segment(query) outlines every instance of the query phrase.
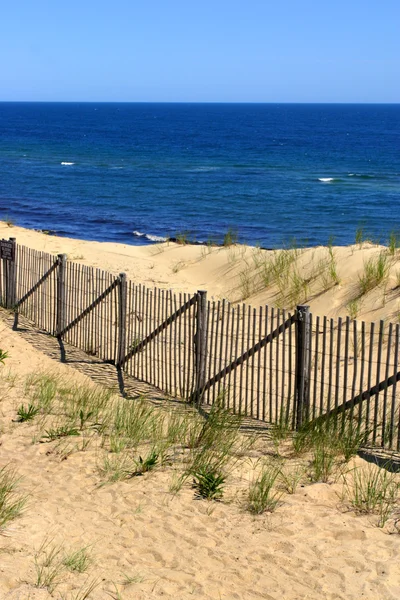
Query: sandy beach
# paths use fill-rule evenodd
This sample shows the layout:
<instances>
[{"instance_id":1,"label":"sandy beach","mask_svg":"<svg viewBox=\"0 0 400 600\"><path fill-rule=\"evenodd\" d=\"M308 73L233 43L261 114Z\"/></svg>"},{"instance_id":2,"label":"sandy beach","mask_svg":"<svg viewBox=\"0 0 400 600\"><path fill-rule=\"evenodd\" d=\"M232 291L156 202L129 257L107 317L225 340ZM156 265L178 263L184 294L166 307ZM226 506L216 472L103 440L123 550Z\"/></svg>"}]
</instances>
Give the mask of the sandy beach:
<instances>
[{"instance_id":1,"label":"sandy beach","mask_svg":"<svg viewBox=\"0 0 400 600\"><path fill-rule=\"evenodd\" d=\"M10 354L0 366L1 468L15 469L20 492L28 496L21 516L6 523L0 531L0 597L9 600L84 600L172 598L311 600L394 600L400 596L400 548L398 495L391 500L383 527L379 527L379 510L360 515L344 492L354 470L368 470L372 467L358 456L346 462L341 458L323 482L315 476L311 454L295 455L289 437L279 439L264 428L250 444L244 443L226 474L226 491L219 501L198 498L188 478L179 490L173 490L174 477L181 472L190 451L180 445L171 446L169 459L139 476L109 480L103 465L125 455L128 461L146 451L147 445L115 450L92 416L87 416L88 426L78 427L77 434L50 439L49 429L66 423L64 397L73 398L72 388L92 390L101 377L101 362L72 349L67 364L60 364L56 340L36 334L23 320L19 332L12 331L12 317L2 310L0 325L0 348ZM257 305L291 302L295 296L284 296L276 284L266 286L261 274L277 253L241 246L219 248L166 243L141 247L61 238L0 223L1 238L16 237L18 243L53 254L66 253L69 259L117 273L124 272L137 283L188 292L206 289L211 297ZM352 246L295 250L296 271L309 281L298 298L309 303L314 314L344 317L357 308L357 319L398 321L399 307L399 255L390 253L385 280L359 299L359 283L367 262L388 249L366 242ZM279 465L282 471L301 473L293 490L277 478L275 485L280 500L274 510L255 515L248 510L248 489L263 464ZM43 407L31 421L18 422L17 412L21 405L38 404L38 391L46 376L59 383L51 411ZM170 410L168 402L159 407L151 389L133 389L130 399L118 397L116 377L104 377L104 386L111 389L109 402L125 403L141 393L155 410ZM82 573L67 566L66 556L83 549L88 560ZM54 585L45 585L37 573L48 575L53 565L59 567ZM392 484L398 486L399 476L394 474ZM332 255L337 279L332 276ZM348 303L357 299L358 307Z\"/></svg>"}]
</instances>

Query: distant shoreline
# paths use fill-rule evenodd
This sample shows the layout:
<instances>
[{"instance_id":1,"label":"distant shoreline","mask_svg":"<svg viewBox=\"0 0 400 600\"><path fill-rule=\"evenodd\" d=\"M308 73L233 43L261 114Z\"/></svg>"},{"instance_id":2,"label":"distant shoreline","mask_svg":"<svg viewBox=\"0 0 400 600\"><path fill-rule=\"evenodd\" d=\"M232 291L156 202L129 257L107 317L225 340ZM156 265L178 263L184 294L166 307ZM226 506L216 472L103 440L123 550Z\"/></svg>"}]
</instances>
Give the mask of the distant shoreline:
<instances>
[{"instance_id":1,"label":"distant shoreline","mask_svg":"<svg viewBox=\"0 0 400 600\"><path fill-rule=\"evenodd\" d=\"M117 244L126 245L134 247L153 247L165 243L172 243L182 246L206 247L221 248L233 246L242 246L267 251L278 251L284 249L296 248L301 249L324 247L332 245L343 248L349 247L360 242L356 239L359 238L363 243L368 242L377 246L380 245L385 246L389 243L390 232L387 233L387 239L383 240L379 239L375 239L367 233L363 227L358 228L354 233L354 242L347 244L340 244L336 243L334 236L327 236L326 243L318 244L310 244L292 237L288 238L286 242L279 246L266 246L258 244L252 244L239 238L234 228L228 228L223 241L219 242L211 239L204 241L193 238L186 232L178 232L173 236L161 236L137 232L132 232L132 243L127 240L114 240L86 237L77 234L76 236L55 230L30 227L26 227L15 223L11 220L3 217L0 221L1 224L7 225L10 231L17 227L21 229L56 238L76 240L91 243Z\"/></svg>"}]
</instances>

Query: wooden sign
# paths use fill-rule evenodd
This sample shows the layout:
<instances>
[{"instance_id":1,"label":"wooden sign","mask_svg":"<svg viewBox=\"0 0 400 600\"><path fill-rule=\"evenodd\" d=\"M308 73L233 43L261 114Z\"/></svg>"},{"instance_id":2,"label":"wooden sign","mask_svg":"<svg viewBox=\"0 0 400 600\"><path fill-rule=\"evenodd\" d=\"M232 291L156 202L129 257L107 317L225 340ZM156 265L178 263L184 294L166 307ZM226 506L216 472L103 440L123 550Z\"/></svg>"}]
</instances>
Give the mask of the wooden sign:
<instances>
[{"instance_id":1,"label":"wooden sign","mask_svg":"<svg viewBox=\"0 0 400 600\"><path fill-rule=\"evenodd\" d=\"M15 243L14 241L2 239L1 241L0 239L0 258L6 260L10 261L14 261L15 259Z\"/></svg>"}]
</instances>

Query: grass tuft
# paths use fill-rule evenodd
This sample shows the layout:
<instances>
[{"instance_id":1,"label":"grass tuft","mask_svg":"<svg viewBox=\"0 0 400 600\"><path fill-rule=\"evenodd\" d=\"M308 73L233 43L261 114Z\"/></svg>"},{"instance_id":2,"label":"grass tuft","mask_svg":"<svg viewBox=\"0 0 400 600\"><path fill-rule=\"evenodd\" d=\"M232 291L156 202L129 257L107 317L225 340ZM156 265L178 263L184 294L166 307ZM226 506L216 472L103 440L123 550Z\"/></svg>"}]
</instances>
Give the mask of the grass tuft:
<instances>
[{"instance_id":1,"label":"grass tuft","mask_svg":"<svg viewBox=\"0 0 400 600\"><path fill-rule=\"evenodd\" d=\"M349 417L344 418L342 414L327 420L305 423L300 430L295 433L292 439L293 448L296 455L300 455L306 452L312 452L312 469L311 478L315 481L325 481L338 463L342 459L347 463L351 457L356 455L363 443L367 434L366 431L362 432L355 421Z\"/></svg>"},{"instance_id":2,"label":"grass tuft","mask_svg":"<svg viewBox=\"0 0 400 600\"><path fill-rule=\"evenodd\" d=\"M171 269L174 274L178 273L181 269L185 267L185 265L184 261L180 260L175 262L174 263Z\"/></svg>"},{"instance_id":3,"label":"grass tuft","mask_svg":"<svg viewBox=\"0 0 400 600\"><path fill-rule=\"evenodd\" d=\"M300 465L296 465L290 468L284 468L280 469L279 476L280 483L283 489L289 494L294 494L298 486L304 478L305 474L305 470L304 466Z\"/></svg>"},{"instance_id":4,"label":"grass tuft","mask_svg":"<svg viewBox=\"0 0 400 600\"><path fill-rule=\"evenodd\" d=\"M21 494L18 490L20 479L13 468L9 466L5 466L0 471L0 529L3 529L7 524L20 516L27 502L27 497L25 494Z\"/></svg>"},{"instance_id":5,"label":"grass tuft","mask_svg":"<svg viewBox=\"0 0 400 600\"><path fill-rule=\"evenodd\" d=\"M223 246L228 247L237 244L238 240L238 236L237 231L232 229L233 228L229 228L225 234L224 237L223 242Z\"/></svg>"},{"instance_id":6,"label":"grass tuft","mask_svg":"<svg viewBox=\"0 0 400 600\"><path fill-rule=\"evenodd\" d=\"M45 431L45 433L41 438L47 441L53 441L62 438L72 436L79 436L80 434L79 430L75 427L71 427L70 425L63 425L56 428L51 428Z\"/></svg>"},{"instance_id":7,"label":"grass tuft","mask_svg":"<svg viewBox=\"0 0 400 600\"><path fill-rule=\"evenodd\" d=\"M400 239L399 234L393 231L389 234L389 236L388 251L391 256L395 256L397 252L400 247Z\"/></svg>"},{"instance_id":8,"label":"grass tuft","mask_svg":"<svg viewBox=\"0 0 400 600\"><path fill-rule=\"evenodd\" d=\"M124 578L122 582L121 581L121 585L126 586L128 586L134 584L142 583L145 579L142 575L138 574L132 575L124 574Z\"/></svg>"},{"instance_id":9,"label":"grass tuft","mask_svg":"<svg viewBox=\"0 0 400 600\"><path fill-rule=\"evenodd\" d=\"M34 406L35 405L29 404L26 408L24 404L23 404L18 408L17 413L17 421L20 422L26 422L34 419L34 418L39 412L39 408Z\"/></svg>"},{"instance_id":10,"label":"grass tuft","mask_svg":"<svg viewBox=\"0 0 400 600\"><path fill-rule=\"evenodd\" d=\"M357 318L360 312L361 308L361 299L359 298L354 298L348 302L347 307L348 312L351 319L354 320Z\"/></svg>"},{"instance_id":11,"label":"grass tuft","mask_svg":"<svg viewBox=\"0 0 400 600\"><path fill-rule=\"evenodd\" d=\"M4 350L0 349L0 363L4 365L4 361L9 357L9 355L7 351L2 351Z\"/></svg>"},{"instance_id":12,"label":"grass tuft","mask_svg":"<svg viewBox=\"0 0 400 600\"><path fill-rule=\"evenodd\" d=\"M366 468L355 468L351 473L351 480L345 477L344 488L344 496L355 510L359 513L369 514L373 513L378 514L378 527L384 527L397 500L398 492L400 486L395 474L391 473L384 468L380 468L375 465L370 465Z\"/></svg>"},{"instance_id":13,"label":"grass tuft","mask_svg":"<svg viewBox=\"0 0 400 600\"><path fill-rule=\"evenodd\" d=\"M142 475L152 470L157 466L159 459L159 454L153 448L146 457L143 459L141 455L136 462L136 470L132 475Z\"/></svg>"},{"instance_id":14,"label":"grass tuft","mask_svg":"<svg viewBox=\"0 0 400 600\"><path fill-rule=\"evenodd\" d=\"M261 514L265 512L273 512L278 506L283 494L274 488L280 473L280 470L276 465L263 465L260 475L251 485L249 489L248 496L247 507L250 512L254 514Z\"/></svg>"},{"instance_id":15,"label":"grass tuft","mask_svg":"<svg viewBox=\"0 0 400 600\"><path fill-rule=\"evenodd\" d=\"M247 265L239 274L240 285L241 295L241 299L244 300L248 299L251 295L253 290L252 281L252 275Z\"/></svg>"},{"instance_id":16,"label":"grass tuft","mask_svg":"<svg viewBox=\"0 0 400 600\"><path fill-rule=\"evenodd\" d=\"M193 486L196 490L198 496L208 500L217 500L222 498L224 485L226 478L213 467L211 465L200 468L194 472L194 477Z\"/></svg>"},{"instance_id":17,"label":"grass tuft","mask_svg":"<svg viewBox=\"0 0 400 600\"><path fill-rule=\"evenodd\" d=\"M362 245L365 240L365 231L364 227L361 226L356 229L355 238L355 242L359 247L361 250L362 246Z\"/></svg>"},{"instance_id":18,"label":"grass tuft","mask_svg":"<svg viewBox=\"0 0 400 600\"><path fill-rule=\"evenodd\" d=\"M312 450L312 456L310 476L311 481L327 483L339 462L337 449L333 443L332 445L332 438L327 435L326 437L322 436L318 441L314 443Z\"/></svg>"},{"instance_id":19,"label":"grass tuft","mask_svg":"<svg viewBox=\"0 0 400 600\"><path fill-rule=\"evenodd\" d=\"M105 455L102 466L98 468L100 472L106 479L109 483L120 481L129 477L135 470L135 466L132 460L128 457L124 455Z\"/></svg>"},{"instance_id":20,"label":"grass tuft","mask_svg":"<svg viewBox=\"0 0 400 600\"><path fill-rule=\"evenodd\" d=\"M186 232L177 232L176 237L176 243L180 245L185 245L189 243L188 240L188 232L184 231Z\"/></svg>"},{"instance_id":21,"label":"grass tuft","mask_svg":"<svg viewBox=\"0 0 400 600\"><path fill-rule=\"evenodd\" d=\"M83 547L71 552L68 554L66 554L63 560L63 565L71 571L75 572L82 573L86 572L89 567L92 563L92 559L88 550L89 546Z\"/></svg>"},{"instance_id":22,"label":"grass tuft","mask_svg":"<svg viewBox=\"0 0 400 600\"><path fill-rule=\"evenodd\" d=\"M360 295L363 295L387 280L389 272L390 262L387 253L382 251L378 256L369 258L364 264L364 271L359 277L359 285Z\"/></svg>"},{"instance_id":23,"label":"grass tuft","mask_svg":"<svg viewBox=\"0 0 400 600\"><path fill-rule=\"evenodd\" d=\"M331 239L328 244L328 251L329 255L328 264L328 274L331 282L335 285L340 285L340 279L337 270L337 263L335 254L333 248Z\"/></svg>"},{"instance_id":24,"label":"grass tuft","mask_svg":"<svg viewBox=\"0 0 400 600\"><path fill-rule=\"evenodd\" d=\"M33 405L39 408L40 412L46 415L51 413L58 391L62 383L62 378L50 373L41 373L37 374L35 373L27 377L25 385L25 393L31 400Z\"/></svg>"},{"instance_id":25,"label":"grass tuft","mask_svg":"<svg viewBox=\"0 0 400 600\"><path fill-rule=\"evenodd\" d=\"M62 546L52 543L49 538L45 538L40 547L34 554L34 564L36 572L36 579L35 584L37 588L46 588L51 595L61 582L65 569L62 558L63 550Z\"/></svg>"},{"instance_id":26,"label":"grass tuft","mask_svg":"<svg viewBox=\"0 0 400 600\"><path fill-rule=\"evenodd\" d=\"M132 402L123 401L111 408L110 427L113 437L122 441L126 448L135 448L140 444L152 438L152 434L160 423L160 417L151 406L149 406L143 399Z\"/></svg>"}]
</instances>

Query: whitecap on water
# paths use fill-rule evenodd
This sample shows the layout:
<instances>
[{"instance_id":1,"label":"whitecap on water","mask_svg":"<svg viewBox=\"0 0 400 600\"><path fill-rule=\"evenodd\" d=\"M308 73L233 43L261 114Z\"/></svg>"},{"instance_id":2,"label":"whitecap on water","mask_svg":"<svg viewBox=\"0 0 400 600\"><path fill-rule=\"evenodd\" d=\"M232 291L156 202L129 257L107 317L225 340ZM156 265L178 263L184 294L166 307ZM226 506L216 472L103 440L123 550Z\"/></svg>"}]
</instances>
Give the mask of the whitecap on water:
<instances>
[{"instance_id":1,"label":"whitecap on water","mask_svg":"<svg viewBox=\"0 0 400 600\"><path fill-rule=\"evenodd\" d=\"M167 238L150 234L143 233L138 231L133 231L133 235L136 237L144 237L144 238L154 242L163 242L167 241Z\"/></svg>"}]
</instances>

